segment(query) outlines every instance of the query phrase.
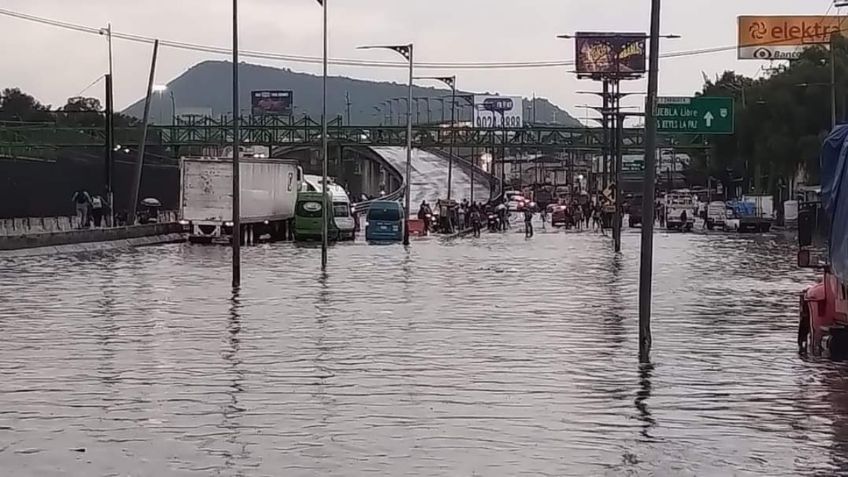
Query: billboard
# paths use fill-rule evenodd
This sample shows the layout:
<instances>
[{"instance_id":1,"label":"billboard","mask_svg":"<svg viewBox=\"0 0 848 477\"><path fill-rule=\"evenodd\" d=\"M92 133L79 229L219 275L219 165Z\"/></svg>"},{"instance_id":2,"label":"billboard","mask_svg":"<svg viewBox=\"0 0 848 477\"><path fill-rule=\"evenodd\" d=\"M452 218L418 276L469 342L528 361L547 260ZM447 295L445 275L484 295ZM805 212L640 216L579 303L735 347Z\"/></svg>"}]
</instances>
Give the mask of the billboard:
<instances>
[{"instance_id":1,"label":"billboard","mask_svg":"<svg viewBox=\"0 0 848 477\"><path fill-rule=\"evenodd\" d=\"M615 33L593 32L578 32L575 37L576 51L576 67L578 78L596 78L604 76L615 76L628 78L640 76L646 72L646 35L642 33Z\"/></svg>"},{"instance_id":2,"label":"billboard","mask_svg":"<svg viewBox=\"0 0 848 477\"><path fill-rule=\"evenodd\" d=\"M848 16L739 16L738 21L738 59L787 60L797 59L805 48L811 45L829 44L831 33L836 33L840 31Z\"/></svg>"},{"instance_id":3,"label":"billboard","mask_svg":"<svg viewBox=\"0 0 848 477\"><path fill-rule=\"evenodd\" d=\"M518 128L523 127L523 99L520 97L511 97L492 95L474 95L474 126L478 128Z\"/></svg>"},{"instance_id":4,"label":"billboard","mask_svg":"<svg viewBox=\"0 0 848 477\"><path fill-rule=\"evenodd\" d=\"M260 91L252 91L251 95L252 115L257 116L268 115L291 116L293 111L293 91L265 90Z\"/></svg>"}]
</instances>

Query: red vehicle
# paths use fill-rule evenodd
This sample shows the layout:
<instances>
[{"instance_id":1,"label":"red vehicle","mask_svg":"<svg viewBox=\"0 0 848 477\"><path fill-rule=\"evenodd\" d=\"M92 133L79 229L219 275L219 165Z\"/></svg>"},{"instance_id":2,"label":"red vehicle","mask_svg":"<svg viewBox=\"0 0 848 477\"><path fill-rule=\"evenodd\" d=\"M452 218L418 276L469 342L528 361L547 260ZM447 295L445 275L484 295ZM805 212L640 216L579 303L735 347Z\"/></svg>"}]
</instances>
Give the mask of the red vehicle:
<instances>
[{"instance_id":1,"label":"red vehicle","mask_svg":"<svg viewBox=\"0 0 848 477\"><path fill-rule=\"evenodd\" d=\"M573 216L568 206L559 204L552 204L547 207L547 212L551 219L551 225L555 227L558 226L565 226L566 228L570 228L574 226Z\"/></svg>"},{"instance_id":2,"label":"red vehicle","mask_svg":"<svg viewBox=\"0 0 848 477\"><path fill-rule=\"evenodd\" d=\"M848 142L848 125L840 125L833 129L824 142L821 155L822 207L817 203L804 203L798 217L798 236L799 242L798 263L800 267L817 268L823 272L821 281L804 289L800 297L798 344L800 351L817 356L827 356L840 359L848 356L848 287L845 279L848 274L848 249L845 245L845 238L848 234L848 213L845 209L845 203L848 192L848 171L845 166L848 157L842 152ZM826 236L826 248L822 242L814 245L814 229L830 231L819 235ZM819 257L814 254L815 250L827 250L826 255Z\"/></svg>"},{"instance_id":3,"label":"red vehicle","mask_svg":"<svg viewBox=\"0 0 848 477\"><path fill-rule=\"evenodd\" d=\"M848 300L846 300L846 288L830 270L827 266L824 270L822 281L805 289L801 294L798 344L801 351L816 356L827 356L835 358L841 358L848 355Z\"/></svg>"}]
</instances>

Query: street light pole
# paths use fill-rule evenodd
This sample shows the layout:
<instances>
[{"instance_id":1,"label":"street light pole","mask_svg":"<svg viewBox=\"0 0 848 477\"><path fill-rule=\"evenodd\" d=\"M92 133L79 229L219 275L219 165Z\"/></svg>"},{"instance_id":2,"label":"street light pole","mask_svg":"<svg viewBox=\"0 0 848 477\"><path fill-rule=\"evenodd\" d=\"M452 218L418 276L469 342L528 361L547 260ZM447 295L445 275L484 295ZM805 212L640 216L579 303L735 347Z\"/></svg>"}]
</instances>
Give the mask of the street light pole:
<instances>
[{"instance_id":1,"label":"street light pole","mask_svg":"<svg viewBox=\"0 0 848 477\"><path fill-rule=\"evenodd\" d=\"M327 98L328 56L328 35L327 0L318 0L322 7L323 11L323 70L322 93L322 208L322 242L321 265L322 270L326 270L328 259L328 222L330 217L328 209L330 205L327 200L328 165ZM348 105L348 122L349 120L349 96L345 95Z\"/></svg>"},{"instance_id":2,"label":"street light pole","mask_svg":"<svg viewBox=\"0 0 848 477\"><path fill-rule=\"evenodd\" d=\"M240 120L238 54L238 0L233 0L232 13L232 22L233 45L232 49L233 71L233 90L232 94L233 108L233 136L232 141L233 167L232 176L233 202L232 219L233 224L232 237L232 284L234 288L240 286L241 267L240 262L241 234L240 205L240 137L239 124Z\"/></svg>"},{"instance_id":3,"label":"street light pole","mask_svg":"<svg viewBox=\"0 0 848 477\"><path fill-rule=\"evenodd\" d=\"M409 106L407 117L407 153L406 176L405 204L406 210L405 222L407 222L411 211L411 169L412 147L412 133L411 110L411 106L413 94L413 77L414 73L413 52L413 45L409 44L407 48L409 64L409 78L408 101ZM410 239L408 226L404 226L404 245L409 245Z\"/></svg>"},{"instance_id":4,"label":"street light pole","mask_svg":"<svg viewBox=\"0 0 848 477\"><path fill-rule=\"evenodd\" d=\"M113 83L114 79L113 72L113 63L112 34L111 23L109 23L105 29L101 29L99 33L106 36L107 40L108 58L108 73L106 77L106 90L105 95L106 109L105 113L106 115L105 122L107 142L106 147L105 181L106 189L106 198L109 205L110 212L108 222L109 226L114 226L115 208L113 180L114 174L114 108Z\"/></svg>"},{"instance_id":5,"label":"street light pole","mask_svg":"<svg viewBox=\"0 0 848 477\"><path fill-rule=\"evenodd\" d=\"M135 224L137 208L139 197L143 169L145 148L149 126L149 118L155 75L155 70L158 56L159 40L154 40L152 60L144 108L141 140L140 141L138 151L138 158L134 173L134 178L132 184L132 191L130 199L130 207L128 219L130 225Z\"/></svg>"},{"instance_id":6,"label":"street light pole","mask_svg":"<svg viewBox=\"0 0 848 477\"><path fill-rule=\"evenodd\" d=\"M660 0L652 0L650 27L650 48L647 97L645 111L645 179L643 185L643 201L641 237L639 295L639 359L641 363L649 363L652 342L651 333L651 307L653 256L653 235L654 221L656 141L657 132L656 111L658 87L660 21L661 4Z\"/></svg>"},{"instance_id":7,"label":"street light pole","mask_svg":"<svg viewBox=\"0 0 848 477\"><path fill-rule=\"evenodd\" d=\"M412 134L412 114L413 92L414 66L413 53L414 47L412 43L405 45L393 45L363 46L358 49L387 49L392 50L400 54L408 60L409 66L408 94L407 99L407 157L405 181L405 206L406 212L403 241L404 245L409 245L409 229L406 223L410 215L411 209L411 199L410 195L411 187Z\"/></svg>"},{"instance_id":8,"label":"street light pole","mask_svg":"<svg viewBox=\"0 0 848 477\"><path fill-rule=\"evenodd\" d=\"M450 136L448 173L447 196L447 200L450 201L452 194L452 173L455 144L455 130L456 86L456 75L448 77L420 77L415 79L427 79L439 81L443 83L451 88L451 126L449 129ZM430 109L428 103L428 123L430 119ZM442 107L442 114L444 117L444 107ZM444 105L444 101L442 98L442 105ZM472 182L472 190L473 188L473 180Z\"/></svg>"}]
</instances>

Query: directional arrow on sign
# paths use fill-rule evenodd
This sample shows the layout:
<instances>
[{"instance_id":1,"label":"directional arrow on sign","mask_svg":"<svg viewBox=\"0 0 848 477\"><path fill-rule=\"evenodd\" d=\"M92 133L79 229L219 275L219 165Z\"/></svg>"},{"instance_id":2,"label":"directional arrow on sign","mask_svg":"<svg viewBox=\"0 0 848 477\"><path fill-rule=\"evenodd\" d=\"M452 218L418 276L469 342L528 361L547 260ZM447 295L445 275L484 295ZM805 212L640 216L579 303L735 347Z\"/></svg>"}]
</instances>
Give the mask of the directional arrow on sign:
<instances>
[{"instance_id":1,"label":"directional arrow on sign","mask_svg":"<svg viewBox=\"0 0 848 477\"><path fill-rule=\"evenodd\" d=\"M694 133L707 134L734 134L734 103L732 97L715 97L697 96L689 98L672 97L658 98L657 118L658 122L658 131L667 134L690 134Z\"/></svg>"}]
</instances>

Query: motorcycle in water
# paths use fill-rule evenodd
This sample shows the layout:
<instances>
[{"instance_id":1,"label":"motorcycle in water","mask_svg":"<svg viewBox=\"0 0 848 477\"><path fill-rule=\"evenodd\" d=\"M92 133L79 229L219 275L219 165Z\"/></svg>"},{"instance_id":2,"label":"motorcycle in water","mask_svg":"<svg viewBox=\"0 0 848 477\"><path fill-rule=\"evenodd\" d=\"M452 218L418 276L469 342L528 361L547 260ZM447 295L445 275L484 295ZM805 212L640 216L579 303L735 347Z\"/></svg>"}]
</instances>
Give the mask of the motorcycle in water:
<instances>
[{"instance_id":1,"label":"motorcycle in water","mask_svg":"<svg viewBox=\"0 0 848 477\"><path fill-rule=\"evenodd\" d=\"M501 230L501 225L499 217L493 213L489 213L488 218L487 226L489 232L496 232Z\"/></svg>"}]
</instances>

